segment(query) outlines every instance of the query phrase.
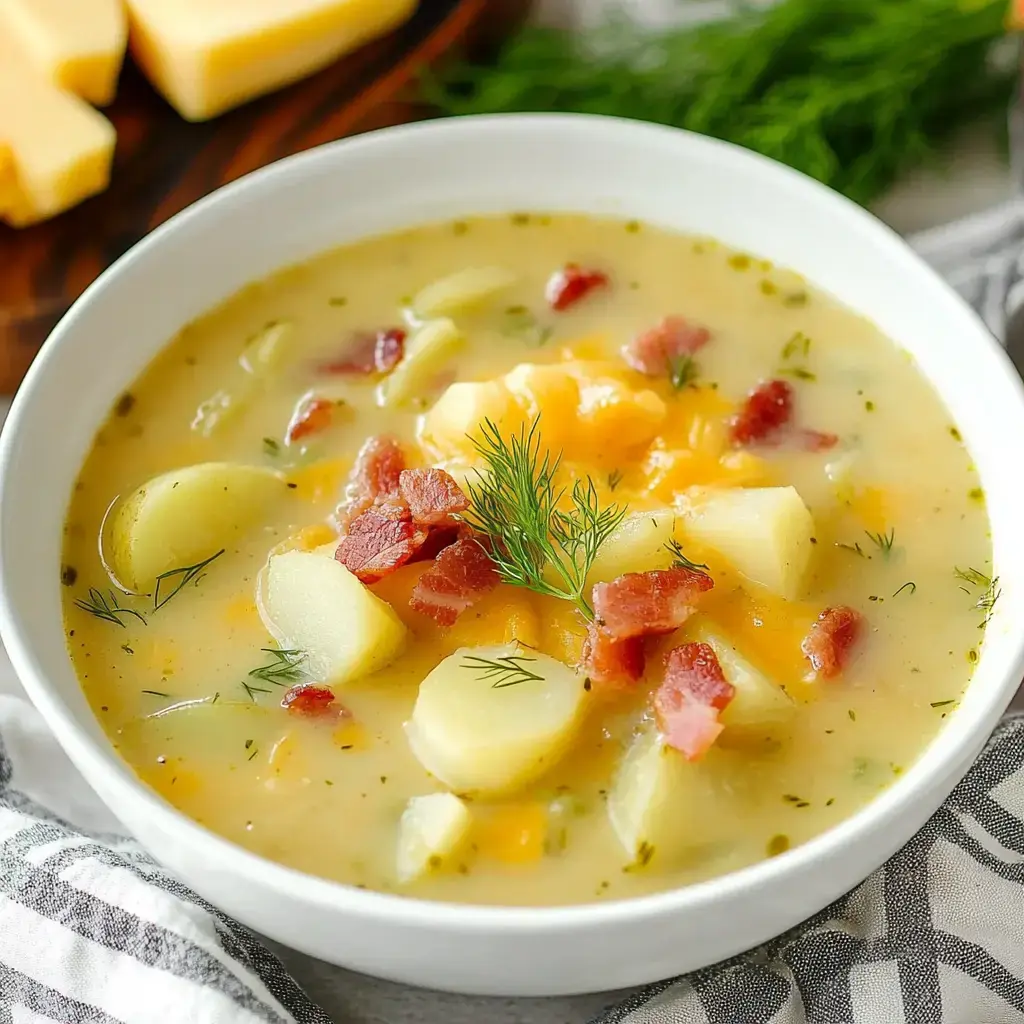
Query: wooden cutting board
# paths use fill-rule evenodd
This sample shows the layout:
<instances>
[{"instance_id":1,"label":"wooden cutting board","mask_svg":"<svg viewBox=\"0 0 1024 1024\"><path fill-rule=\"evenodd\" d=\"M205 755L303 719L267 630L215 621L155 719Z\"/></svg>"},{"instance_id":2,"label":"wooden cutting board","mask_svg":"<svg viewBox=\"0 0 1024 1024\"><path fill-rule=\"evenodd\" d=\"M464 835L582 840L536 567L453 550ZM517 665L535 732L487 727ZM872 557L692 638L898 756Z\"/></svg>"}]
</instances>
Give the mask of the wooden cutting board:
<instances>
[{"instance_id":1,"label":"wooden cutting board","mask_svg":"<svg viewBox=\"0 0 1024 1024\"><path fill-rule=\"evenodd\" d=\"M49 222L18 231L0 224L0 395L13 393L45 338L70 305L98 275L143 236L173 214L218 187L261 166L310 147L362 131L424 118L431 112L415 98L418 71L456 53L478 54L500 42L525 15L530 0L420 0L419 10L404 26L312 77L201 125L183 121L128 60L114 105L104 111L116 127L118 141L111 184L108 190Z\"/></svg>"}]
</instances>

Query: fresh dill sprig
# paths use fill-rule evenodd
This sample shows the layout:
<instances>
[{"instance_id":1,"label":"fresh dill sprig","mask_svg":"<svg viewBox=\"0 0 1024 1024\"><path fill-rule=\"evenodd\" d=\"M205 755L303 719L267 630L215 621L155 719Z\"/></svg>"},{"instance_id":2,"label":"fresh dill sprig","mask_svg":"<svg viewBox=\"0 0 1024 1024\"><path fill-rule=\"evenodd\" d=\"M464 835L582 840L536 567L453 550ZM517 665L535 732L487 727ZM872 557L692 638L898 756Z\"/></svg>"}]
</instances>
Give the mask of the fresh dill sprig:
<instances>
[{"instance_id":1,"label":"fresh dill sprig","mask_svg":"<svg viewBox=\"0 0 1024 1024\"><path fill-rule=\"evenodd\" d=\"M675 390L679 391L696 380L699 373L699 369L693 356L685 353L668 358L668 372L669 380Z\"/></svg>"},{"instance_id":2,"label":"fresh dill sprig","mask_svg":"<svg viewBox=\"0 0 1024 1024\"><path fill-rule=\"evenodd\" d=\"M253 669L248 673L249 677L256 678L277 685L283 686L298 679L302 674L300 664L306 657L305 652L298 650L263 648L262 652L270 655L270 661L266 664Z\"/></svg>"},{"instance_id":3,"label":"fresh dill sprig","mask_svg":"<svg viewBox=\"0 0 1024 1024\"><path fill-rule=\"evenodd\" d=\"M877 546L883 557L888 558L891 554L893 547L895 534L894 528L886 532L873 533L869 531L864 531L873 544Z\"/></svg>"},{"instance_id":4,"label":"fresh dill sprig","mask_svg":"<svg viewBox=\"0 0 1024 1024\"><path fill-rule=\"evenodd\" d=\"M787 361L798 355L806 358L809 354L811 344L811 340L809 336L800 331L796 331L788 340L783 347L781 357L783 361Z\"/></svg>"},{"instance_id":5,"label":"fresh dill sprig","mask_svg":"<svg viewBox=\"0 0 1024 1024\"><path fill-rule=\"evenodd\" d=\"M916 592L917 587L915 582L911 581L908 581L898 588L898 590L893 593L893 597L897 596L905 590L909 589L911 595Z\"/></svg>"},{"instance_id":6,"label":"fresh dill sprig","mask_svg":"<svg viewBox=\"0 0 1024 1024\"><path fill-rule=\"evenodd\" d=\"M150 695L162 698L168 698L169 694L162 691L158 691L150 689L143 689L141 692L144 694Z\"/></svg>"},{"instance_id":7,"label":"fresh dill sprig","mask_svg":"<svg viewBox=\"0 0 1024 1024\"><path fill-rule=\"evenodd\" d=\"M89 588L87 599L76 599L74 603L76 607L93 615L102 620L114 623L123 628L127 627L121 616L131 616L139 620L143 625L147 624L146 619L142 613L134 609L120 606L115 590L111 589L105 594L96 588Z\"/></svg>"},{"instance_id":8,"label":"fresh dill sprig","mask_svg":"<svg viewBox=\"0 0 1024 1024\"><path fill-rule=\"evenodd\" d=\"M973 607L983 612L984 616L978 628L984 628L991 618L997 603L1001 595L1001 589L999 585L999 577L991 577L969 566L966 570L954 567L954 576L977 590L981 589L981 593ZM973 595L973 591L962 585L960 589L969 594Z\"/></svg>"},{"instance_id":9,"label":"fresh dill sprig","mask_svg":"<svg viewBox=\"0 0 1024 1024\"><path fill-rule=\"evenodd\" d=\"M623 475L622 471L618 469L614 469L609 474L607 480L608 487L610 491L614 492L623 479Z\"/></svg>"},{"instance_id":10,"label":"fresh dill sprig","mask_svg":"<svg viewBox=\"0 0 1024 1024\"><path fill-rule=\"evenodd\" d=\"M157 576L153 594L154 610L160 609L182 590L187 585L193 582L197 584L202 579L205 569L216 559L225 553L225 549L221 549L207 559L192 565L169 570Z\"/></svg>"},{"instance_id":11,"label":"fresh dill sprig","mask_svg":"<svg viewBox=\"0 0 1024 1024\"><path fill-rule=\"evenodd\" d=\"M568 511L562 507L566 492L554 486L561 456L554 456L542 446L539 416L527 430L524 425L516 436L503 437L494 421L484 420L481 437L473 442L486 467L486 473L467 485L472 510L463 517L469 525L483 535L485 546L502 581L546 595L574 602L587 619L593 619L593 611L584 593L586 579L602 544L620 524L626 512L625 506L600 507L594 481L588 477L572 484Z\"/></svg>"},{"instance_id":12,"label":"fresh dill sprig","mask_svg":"<svg viewBox=\"0 0 1024 1024\"><path fill-rule=\"evenodd\" d=\"M993 45L1004 36L1007 0L845 0L841 4L810 0L780 0L774 4L729 3L724 19L671 26L659 31L616 17L588 32L530 25L512 36L495 58L475 63L452 62L426 78L425 95L444 114L549 111L603 114L673 125L726 140L786 163L866 205L879 196L902 174L932 157L941 143L963 125L1005 109L1013 88L1016 62L991 60Z\"/></svg>"},{"instance_id":13,"label":"fresh dill sprig","mask_svg":"<svg viewBox=\"0 0 1024 1024\"><path fill-rule=\"evenodd\" d=\"M708 566L702 563L696 563L690 560L685 554L680 544L677 540L671 540L663 546L672 555L672 568L685 568L692 571L706 573Z\"/></svg>"},{"instance_id":14,"label":"fresh dill sprig","mask_svg":"<svg viewBox=\"0 0 1024 1024\"><path fill-rule=\"evenodd\" d=\"M525 667L523 663L532 663L538 659L522 655L506 655L491 659L467 654L461 663L461 667L477 671L480 681L490 681L493 688L501 688L529 681L544 682L544 677Z\"/></svg>"},{"instance_id":15,"label":"fresh dill sprig","mask_svg":"<svg viewBox=\"0 0 1024 1024\"><path fill-rule=\"evenodd\" d=\"M841 549L846 550L861 557L870 559L859 543L860 542L855 542L852 544L841 542L837 542L835 546Z\"/></svg>"},{"instance_id":16,"label":"fresh dill sprig","mask_svg":"<svg viewBox=\"0 0 1024 1024\"><path fill-rule=\"evenodd\" d=\"M258 698L254 697L256 693L270 693L271 691L265 688L253 686L246 681L242 680L241 684L251 702L256 703Z\"/></svg>"}]
</instances>

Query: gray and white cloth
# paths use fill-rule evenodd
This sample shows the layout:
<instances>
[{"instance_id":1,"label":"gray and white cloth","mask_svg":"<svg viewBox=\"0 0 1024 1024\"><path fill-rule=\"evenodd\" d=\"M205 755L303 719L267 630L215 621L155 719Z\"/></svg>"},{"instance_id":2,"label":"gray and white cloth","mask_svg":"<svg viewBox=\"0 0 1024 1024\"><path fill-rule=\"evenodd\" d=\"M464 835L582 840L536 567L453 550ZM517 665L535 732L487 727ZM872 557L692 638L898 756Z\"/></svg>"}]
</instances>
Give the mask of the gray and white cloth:
<instances>
[{"instance_id":1,"label":"gray and white cloth","mask_svg":"<svg viewBox=\"0 0 1024 1024\"><path fill-rule=\"evenodd\" d=\"M921 832L894 858L859 887L793 932L761 948L692 975L625 994L583 1001L524 1002L510 1015L511 1004L407 992L389 1013L373 1008L358 1018L383 1024L544 1019L572 1024L690 1024L1024 1024L1024 714L1007 716L970 773ZM283 950L292 974L270 945L199 898L166 872L124 832L67 761L36 711L21 697L0 695L0 1024L348 1024L357 1013L341 995L330 1008L316 1005L293 978L295 971L336 993L350 988L355 976ZM919 249L978 310L997 336L1024 299L1024 199L914 240Z\"/></svg>"}]
</instances>

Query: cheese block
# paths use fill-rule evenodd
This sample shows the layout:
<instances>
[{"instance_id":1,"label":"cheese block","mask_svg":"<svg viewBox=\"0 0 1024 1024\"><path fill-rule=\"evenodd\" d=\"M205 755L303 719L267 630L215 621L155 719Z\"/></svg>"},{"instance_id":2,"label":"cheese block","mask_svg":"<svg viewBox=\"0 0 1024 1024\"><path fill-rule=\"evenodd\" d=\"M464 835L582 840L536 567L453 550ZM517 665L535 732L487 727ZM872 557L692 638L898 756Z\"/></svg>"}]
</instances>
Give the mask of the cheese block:
<instances>
[{"instance_id":1,"label":"cheese block","mask_svg":"<svg viewBox=\"0 0 1024 1024\"><path fill-rule=\"evenodd\" d=\"M0 36L9 36L36 67L56 85L102 107L114 98L126 46L127 18L121 0L0 0Z\"/></svg>"},{"instance_id":2,"label":"cheese block","mask_svg":"<svg viewBox=\"0 0 1024 1024\"><path fill-rule=\"evenodd\" d=\"M418 0L188 0L126 0L130 23L130 47L135 58L151 80L183 117L192 121L204 121L250 99L307 76L365 42L388 31L410 17Z\"/></svg>"},{"instance_id":3,"label":"cheese block","mask_svg":"<svg viewBox=\"0 0 1024 1024\"><path fill-rule=\"evenodd\" d=\"M25 226L52 216L103 190L108 183L115 142L115 130L108 120L76 96L55 87L26 60L9 35L0 33L0 217L15 227Z\"/></svg>"}]
</instances>

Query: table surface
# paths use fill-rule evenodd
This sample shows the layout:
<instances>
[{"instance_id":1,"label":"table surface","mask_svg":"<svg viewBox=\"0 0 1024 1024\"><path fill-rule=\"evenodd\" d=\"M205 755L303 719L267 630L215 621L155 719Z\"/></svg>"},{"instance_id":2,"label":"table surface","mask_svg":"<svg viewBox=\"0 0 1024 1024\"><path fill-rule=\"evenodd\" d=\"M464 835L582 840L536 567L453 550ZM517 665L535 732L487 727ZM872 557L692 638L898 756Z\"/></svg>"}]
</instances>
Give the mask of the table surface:
<instances>
[{"instance_id":1,"label":"table surface","mask_svg":"<svg viewBox=\"0 0 1024 1024\"><path fill-rule=\"evenodd\" d=\"M619 998L615 993L542 1000L468 998L421 991L356 975L278 946L272 946L299 982L338 1024L500 1024L583 1024ZM915 174L899 184L875 209L879 215L900 233L912 233L987 208L1010 196L1012 188L1010 172L998 154L991 126L979 126L955 142L948 162L941 167ZM575 21L587 16L590 6L603 0L541 0L540 15L546 20ZM646 20L659 20L672 0L631 0L630 6ZM0 648L0 692L19 692L19 686L4 652ZM0 420L6 413L10 401L0 397ZM1018 694L1017 702L1024 705L1024 695Z\"/></svg>"}]
</instances>

